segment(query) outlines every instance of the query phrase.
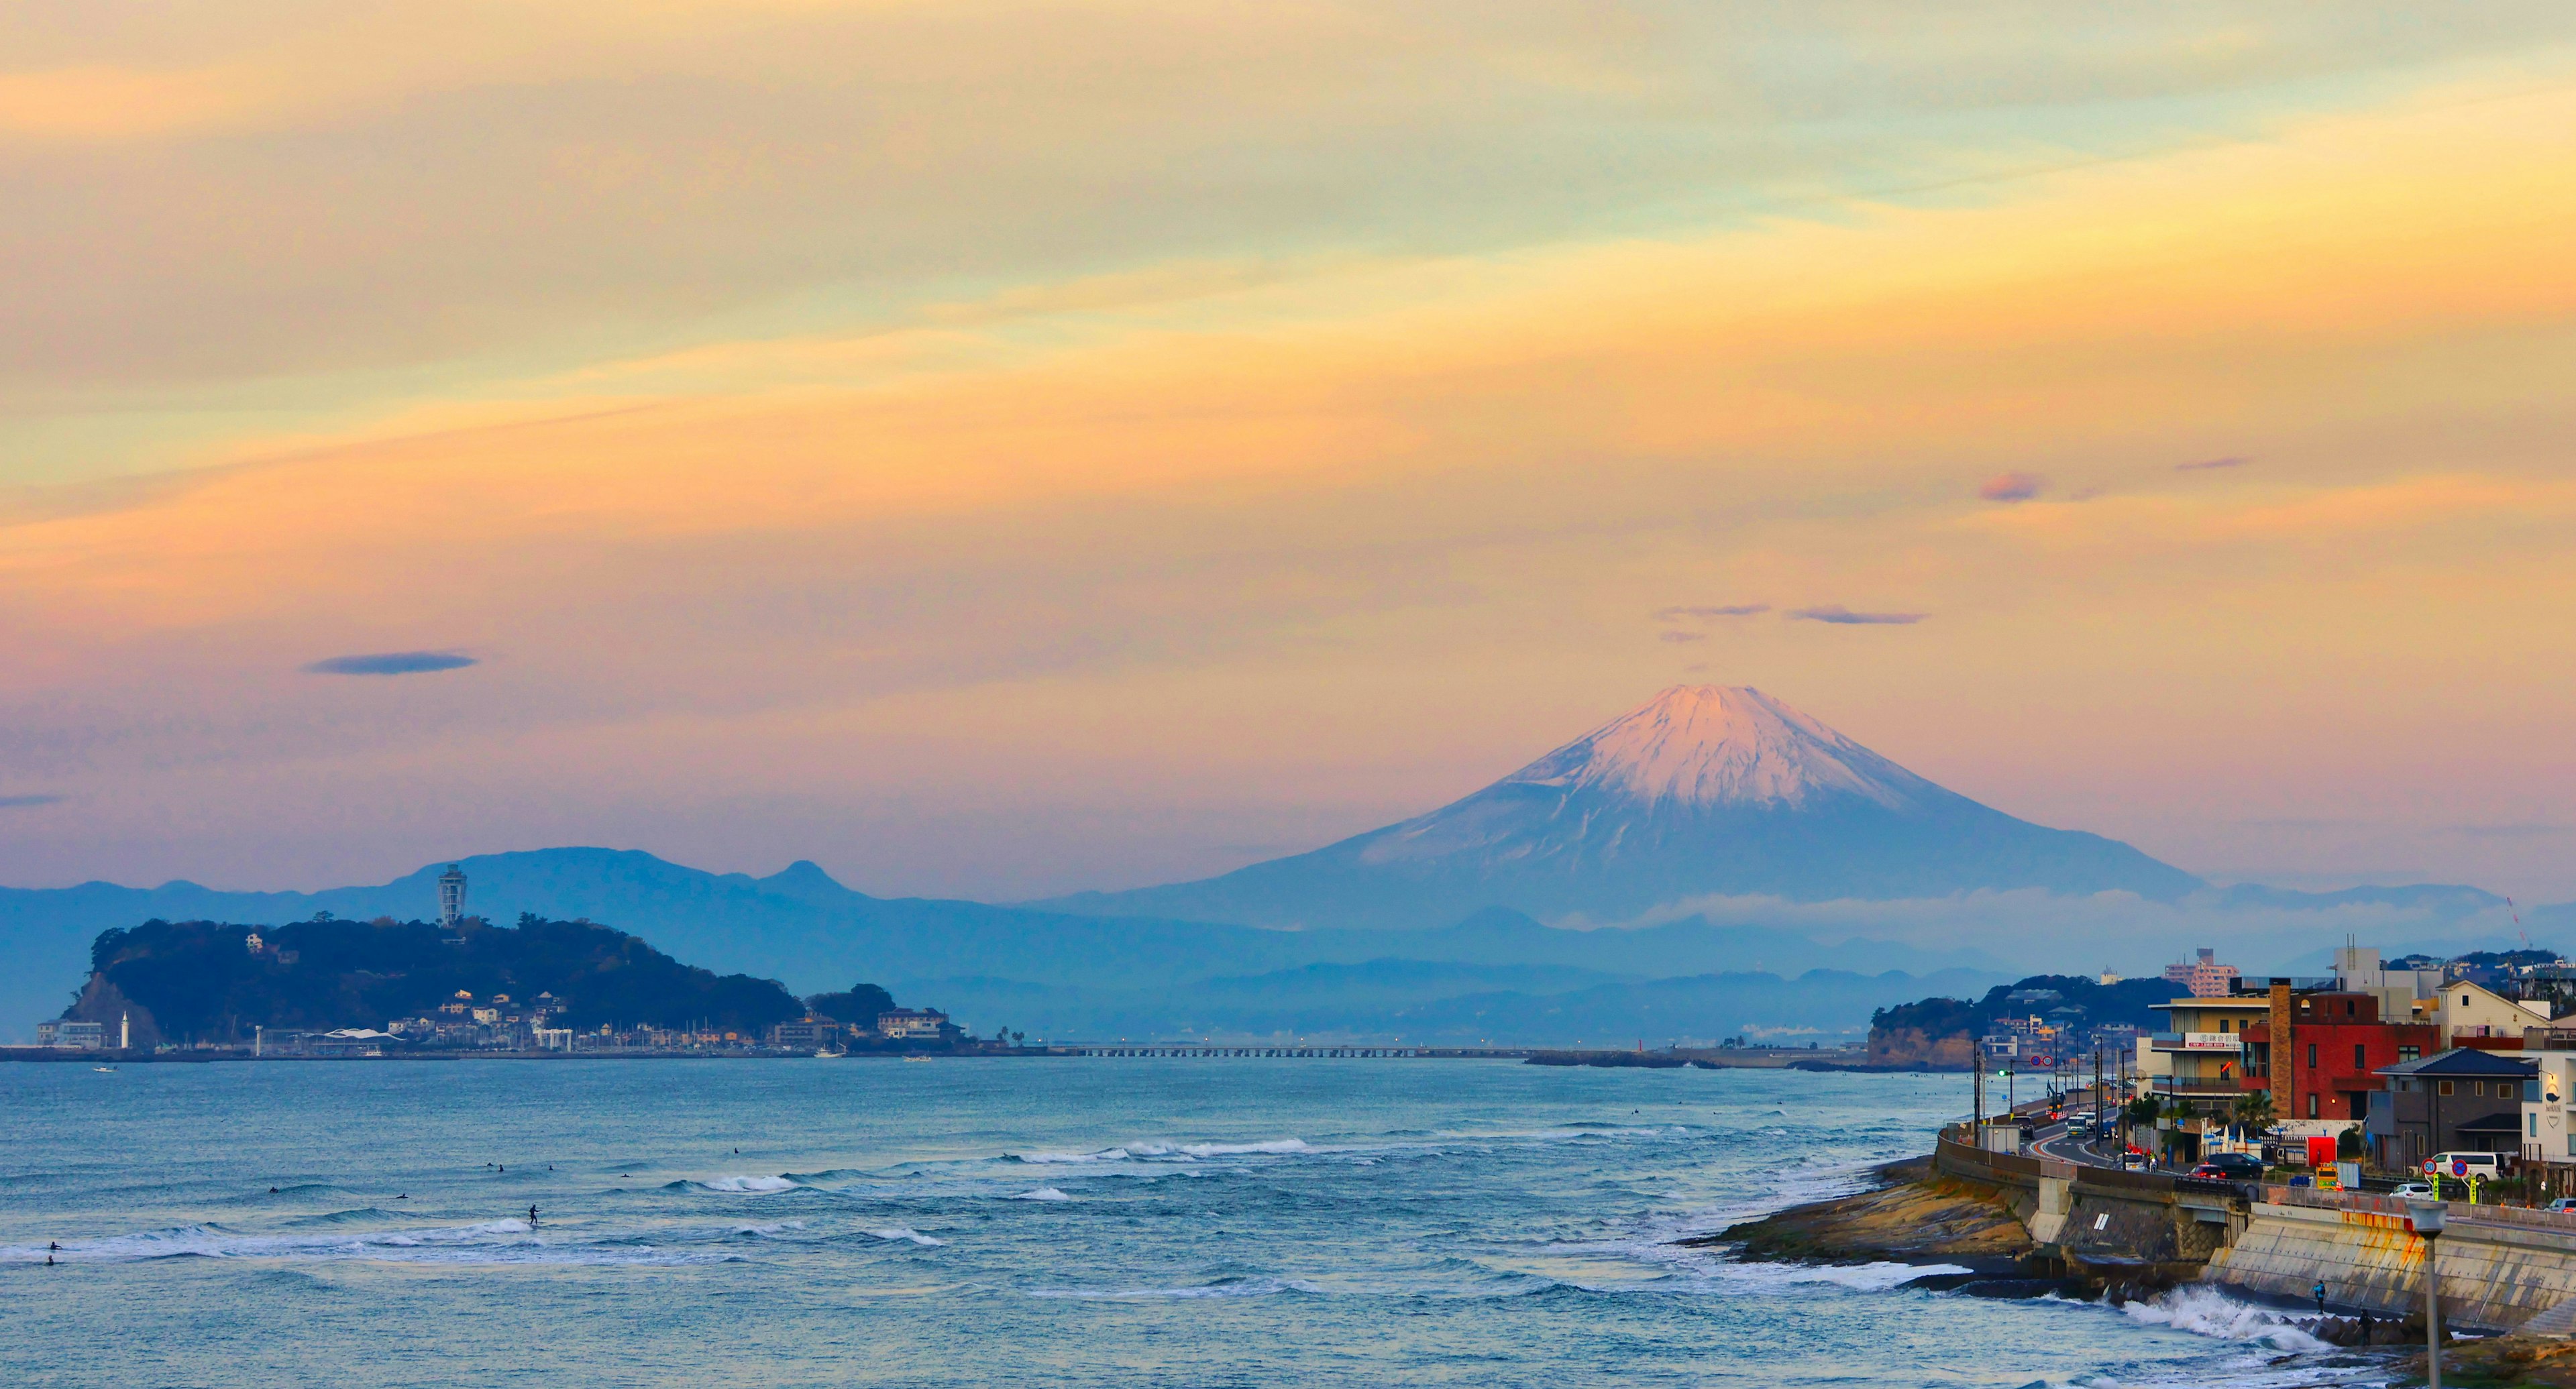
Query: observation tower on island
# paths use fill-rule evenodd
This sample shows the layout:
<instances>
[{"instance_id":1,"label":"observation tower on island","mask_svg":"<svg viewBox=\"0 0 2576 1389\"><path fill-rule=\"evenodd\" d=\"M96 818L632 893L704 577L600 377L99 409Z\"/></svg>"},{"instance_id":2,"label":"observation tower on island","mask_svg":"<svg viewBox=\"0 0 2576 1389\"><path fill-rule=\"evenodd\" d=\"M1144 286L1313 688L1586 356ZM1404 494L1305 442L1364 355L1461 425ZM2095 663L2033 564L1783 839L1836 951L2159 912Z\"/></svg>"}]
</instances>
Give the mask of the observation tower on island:
<instances>
[{"instance_id":1,"label":"observation tower on island","mask_svg":"<svg viewBox=\"0 0 2576 1389\"><path fill-rule=\"evenodd\" d=\"M437 880L439 908L439 923L443 928L454 930L461 920L466 895L467 877L458 865L451 863Z\"/></svg>"}]
</instances>

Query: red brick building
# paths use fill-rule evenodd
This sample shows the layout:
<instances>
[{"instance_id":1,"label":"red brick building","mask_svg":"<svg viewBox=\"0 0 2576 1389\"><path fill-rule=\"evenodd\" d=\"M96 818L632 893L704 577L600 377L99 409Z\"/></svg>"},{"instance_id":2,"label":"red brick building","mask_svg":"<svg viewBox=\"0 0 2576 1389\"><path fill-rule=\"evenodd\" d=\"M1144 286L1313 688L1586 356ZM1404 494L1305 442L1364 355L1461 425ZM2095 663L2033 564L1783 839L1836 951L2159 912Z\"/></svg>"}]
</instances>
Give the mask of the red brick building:
<instances>
[{"instance_id":1,"label":"red brick building","mask_svg":"<svg viewBox=\"0 0 2576 1389\"><path fill-rule=\"evenodd\" d=\"M2319 992L2293 995L2289 1000L2291 1045L2288 1068L2290 1103L2280 1114L2285 1119L2365 1119L2383 1085L2380 1069L2441 1052L2438 1026L2428 1023L2381 1022L2378 996L2368 993Z\"/></svg>"}]
</instances>

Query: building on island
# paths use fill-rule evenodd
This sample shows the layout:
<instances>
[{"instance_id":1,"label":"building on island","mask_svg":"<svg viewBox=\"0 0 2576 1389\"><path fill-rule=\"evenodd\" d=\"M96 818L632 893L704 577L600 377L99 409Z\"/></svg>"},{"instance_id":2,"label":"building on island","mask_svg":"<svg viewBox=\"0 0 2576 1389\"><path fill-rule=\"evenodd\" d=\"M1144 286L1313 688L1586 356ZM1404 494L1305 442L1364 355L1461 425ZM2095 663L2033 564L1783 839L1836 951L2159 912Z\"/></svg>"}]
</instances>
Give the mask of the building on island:
<instances>
[{"instance_id":1,"label":"building on island","mask_svg":"<svg viewBox=\"0 0 2576 1389\"><path fill-rule=\"evenodd\" d=\"M934 1009L898 1008L878 1014L876 1031L885 1038L900 1040L934 1040L942 1037L951 1026L947 1015Z\"/></svg>"},{"instance_id":2,"label":"building on island","mask_svg":"<svg viewBox=\"0 0 2576 1389\"><path fill-rule=\"evenodd\" d=\"M45 1020L38 1024L37 1046L70 1049L99 1049L105 1045L104 1024L96 1021L66 1020Z\"/></svg>"},{"instance_id":3,"label":"building on island","mask_svg":"<svg viewBox=\"0 0 2576 1389\"><path fill-rule=\"evenodd\" d=\"M439 926L453 931L461 922L466 898L467 878L458 865L451 862L437 880L439 911Z\"/></svg>"},{"instance_id":4,"label":"building on island","mask_svg":"<svg viewBox=\"0 0 2576 1389\"><path fill-rule=\"evenodd\" d=\"M774 1024L770 1030L769 1045L776 1048L798 1050L822 1050L830 1048L838 1038L841 1026L833 1019L810 1013L803 1018Z\"/></svg>"}]
</instances>

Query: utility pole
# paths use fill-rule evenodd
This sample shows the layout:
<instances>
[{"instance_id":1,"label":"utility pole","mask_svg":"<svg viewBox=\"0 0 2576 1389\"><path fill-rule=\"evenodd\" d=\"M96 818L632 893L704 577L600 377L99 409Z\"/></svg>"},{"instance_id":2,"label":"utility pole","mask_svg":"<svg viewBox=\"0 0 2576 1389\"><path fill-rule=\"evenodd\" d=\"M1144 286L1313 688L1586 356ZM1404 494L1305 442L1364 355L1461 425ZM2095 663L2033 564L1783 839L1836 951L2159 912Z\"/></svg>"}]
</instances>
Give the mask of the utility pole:
<instances>
[{"instance_id":1,"label":"utility pole","mask_svg":"<svg viewBox=\"0 0 2576 1389\"><path fill-rule=\"evenodd\" d=\"M2424 1241L2428 1369L2428 1389L2440 1389L2440 1316L2438 1298L2438 1238L2444 1231L2446 1210L2439 1198L2429 1202L2410 1203L2410 1225Z\"/></svg>"},{"instance_id":2,"label":"utility pole","mask_svg":"<svg viewBox=\"0 0 2576 1389\"><path fill-rule=\"evenodd\" d=\"M1982 1152L1985 1144L1985 1083L1983 1069L1985 1062L1981 1038L1972 1037L1972 1140Z\"/></svg>"}]
</instances>

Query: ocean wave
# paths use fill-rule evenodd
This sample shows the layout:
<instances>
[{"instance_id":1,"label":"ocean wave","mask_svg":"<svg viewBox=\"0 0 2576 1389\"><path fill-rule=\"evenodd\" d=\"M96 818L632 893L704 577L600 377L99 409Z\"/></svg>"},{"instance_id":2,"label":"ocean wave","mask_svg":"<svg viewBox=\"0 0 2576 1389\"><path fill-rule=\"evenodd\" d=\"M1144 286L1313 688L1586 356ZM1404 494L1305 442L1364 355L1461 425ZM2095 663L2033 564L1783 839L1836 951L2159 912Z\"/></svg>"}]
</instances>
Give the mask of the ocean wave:
<instances>
[{"instance_id":1,"label":"ocean wave","mask_svg":"<svg viewBox=\"0 0 2576 1389\"><path fill-rule=\"evenodd\" d=\"M1222 1298L1266 1296L1290 1292L1314 1294L1327 1291L1319 1285L1292 1279L1248 1278L1224 1278L1205 1284L1175 1288L1113 1288L1109 1289L1055 1288L1027 1289L1026 1295L1038 1298L1090 1300L1145 1300Z\"/></svg>"},{"instance_id":2,"label":"ocean wave","mask_svg":"<svg viewBox=\"0 0 2576 1389\"><path fill-rule=\"evenodd\" d=\"M292 1226L322 1226L352 1224L398 1218L398 1213L375 1207L362 1207L302 1217L288 1222Z\"/></svg>"},{"instance_id":3,"label":"ocean wave","mask_svg":"<svg viewBox=\"0 0 2576 1389\"><path fill-rule=\"evenodd\" d=\"M1297 1137L1248 1143L1200 1143L1179 1145L1177 1150L1180 1154L1196 1159L1243 1155L1279 1155L1302 1154L1319 1151Z\"/></svg>"},{"instance_id":4,"label":"ocean wave","mask_svg":"<svg viewBox=\"0 0 2576 1389\"><path fill-rule=\"evenodd\" d=\"M2240 1301L2206 1286L2186 1285L2162 1294L2151 1300L2122 1303L2118 1310L2134 1321L2224 1340L2260 1343L2282 1351L2305 1352L2330 1350L2335 1348L2298 1326L2288 1314Z\"/></svg>"},{"instance_id":5,"label":"ocean wave","mask_svg":"<svg viewBox=\"0 0 2576 1389\"><path fill-rule=\"evenodd\" d=\"M247 1234L209 1223L67 1242L57 1251L41 1246L0 1247L0 1263L42 1263L49 1255L59 1262L137 1262L176 1258L253 1259L322 1261L367 1260L389 1262L461 1264L669 1264L730 1260L731 1255L679 1253L640 1243L625 1248L608 1241L551 1239L539 1236L525 1219L511 1218L465 1225L363 1233L279 1235Z\"/></svg>"},{"instance_id":6,"label":"ocean wave","mask_svg":"<svg viewBox=\"0 0 2576 1389\"><path fill-rule=\"evenodd\" d=\"M691 1183L677 1183L673 1185L692 1185L707 1191L728 1194L766 1194L798 1189L799 1183L788 1176L728 1175L701 1182Z\"/></svg>"},{"instance_id":7,"label":"ocean wave","mask_svg":"<svg viewBox=\"0 0 2576 1389\"><path fill-rule=\"evenodd\" d=\"M1065 1202L1073 1199L1068 1194L1057 1188L1049 1186L1017 1194L1007 1199L1028 1201L1049 1202Z\"/></svg>"},{"instance_id":8,"label":"ocean wave","mask_svg":"<svg viewBox=\"0 0 2576 1389\"><path fill-rule=\"evenodd\" d=\"M1051 1152L1005 1155L1009 1160L1032 1164L1073 1164L1127 1161L1131 1155L1126 1148L1114 1147L1087 1153Z\"/></svg>"},{"instance_id":9,"label":"ocean wave","mask_svg":"<svg viewBox=\"0 0 2576 1389\"><path fill-rule=\"evenodd\" d=\"M894 1227L885 1229L870 1229L864 1232L877 1239L889 1242L908 1242L924 1247L937 1247L945 1245L947 1241L918 1232L906 1227Z\"/></svg>"}]
</instances>

